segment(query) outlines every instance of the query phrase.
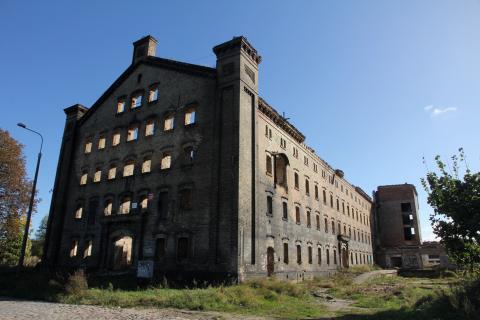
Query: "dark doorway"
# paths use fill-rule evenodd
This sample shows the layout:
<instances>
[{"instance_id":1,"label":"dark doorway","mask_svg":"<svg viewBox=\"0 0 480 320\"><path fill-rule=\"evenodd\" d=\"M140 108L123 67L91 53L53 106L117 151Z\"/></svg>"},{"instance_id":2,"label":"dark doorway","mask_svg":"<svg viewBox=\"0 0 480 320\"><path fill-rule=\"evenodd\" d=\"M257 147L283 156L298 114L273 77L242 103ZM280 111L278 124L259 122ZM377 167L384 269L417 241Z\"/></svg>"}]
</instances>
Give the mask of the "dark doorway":
<instances>
[{"instance_id":1,"label":"dark doorway","mask_svg":"<svg viewBox=\"0 0 480 320\"><path fill-rule=\"evenodd\" d=\"M349 266L349 261L348 256L349 258L348 250L346 248L342 248L342 263L344 268L348 268Z\"/></svg>"},{"instance_id":2,"label":"dark doorway","mask_svg":"<svg viewBox=\"0 0 480 320\"><path fill-rule=\"evenodd\" d=\"M273 275L274 271L274 250L272 247L268 247L267 250L267 274L269 277Z\"/></svg>"},{"instance_id":3,"label":"dark doorway","mask_svg":"<svg viewBox=\"0 0 480 320\"><path fill-rule=\"evenodd\" d=\"M390 258L391 262L391 267L400 268L402 267L402 258L400 257L392 257Z\"/></svg>"}]
</instances>

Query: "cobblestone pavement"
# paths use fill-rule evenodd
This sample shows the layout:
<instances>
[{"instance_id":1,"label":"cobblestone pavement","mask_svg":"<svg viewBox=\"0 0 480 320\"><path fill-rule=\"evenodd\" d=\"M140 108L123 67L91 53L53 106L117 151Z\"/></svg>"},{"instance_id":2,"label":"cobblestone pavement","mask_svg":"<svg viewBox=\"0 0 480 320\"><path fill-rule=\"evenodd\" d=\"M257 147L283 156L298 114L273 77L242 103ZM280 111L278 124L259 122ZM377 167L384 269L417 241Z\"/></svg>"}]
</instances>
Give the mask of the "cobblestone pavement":
<instances>
[{"instance_id":1,"label":"cobblestone pavement","mask_svg":"<svg viewBox=\"0 0 480 320\"><path fill-rule=\"evenodd\" d=\"M164 319L167 320L189 320L193 319L208 320L218 320L222 319L235 320L245 319L254 320L259 320L264 318L248 317L237 315L208 312L198 312L182 310L168 309L138 309L108 308L96 306L82 305L74 305L55 303L32 301L23 301L13 300L6 298L0 298L0 320L7 320L31 319L40 320L84 320L82 319L95 320L114 319L129 320L133 319L138 320Z\"/></svg>"}]
</instances>

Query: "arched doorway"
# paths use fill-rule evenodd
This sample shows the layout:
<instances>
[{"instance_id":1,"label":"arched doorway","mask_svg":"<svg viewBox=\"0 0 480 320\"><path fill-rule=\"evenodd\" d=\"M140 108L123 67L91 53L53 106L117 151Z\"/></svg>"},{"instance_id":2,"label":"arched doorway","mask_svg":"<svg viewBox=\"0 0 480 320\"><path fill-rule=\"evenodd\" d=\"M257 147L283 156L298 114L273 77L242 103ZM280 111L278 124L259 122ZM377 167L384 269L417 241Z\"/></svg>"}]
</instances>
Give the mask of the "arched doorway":
<instances>
[{"instance_id":1,"label":"arched doorway","mask_svg":"<svg viewBox=\"0 0 480 320\"><path fill-rule=\"evenodd\" d=\"M129 267L132 263L132 247L133 241L132 237L128 236L124 236L117 239L113 241L112 246L113 246L112 253L112 270L121 270Z\"/></svg>"},{"instance_id":2,"label":"arched doorway","mask_svg":"<svg viewBox=\"0 0 480 320\"><path fill-rule=\"evenodd\" d=\"M273 275L274 273L274 250L272 247L268 247L267 250L267 274L269 277Z\"/></svg>"}]
</instances>

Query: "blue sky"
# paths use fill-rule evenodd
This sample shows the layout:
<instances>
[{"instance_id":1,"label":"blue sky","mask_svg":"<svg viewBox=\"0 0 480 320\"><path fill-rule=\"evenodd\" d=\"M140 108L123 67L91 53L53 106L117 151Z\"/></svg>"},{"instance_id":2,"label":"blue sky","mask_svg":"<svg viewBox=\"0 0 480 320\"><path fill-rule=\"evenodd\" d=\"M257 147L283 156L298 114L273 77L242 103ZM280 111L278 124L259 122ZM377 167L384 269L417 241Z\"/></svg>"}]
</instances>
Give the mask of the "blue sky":
<instances>
[{"instance_id":1,"label":"blue sky","mask_svg":"<svg viewBox=\"0 0 480 320\"><path fill-rule=\"evenodd\" d=\"M79 102L89 107L131 63L132 42L149 33L158 39L157 56L214 67L215 58L211 48L237 35L245 35L263 57L259 77L260 94L286 116L307 136L307 143L334 167L344 170L347 179L370 194L379 184L414 183L419 193L423 239L433 239L428 220L430 211L419 180L427 172L421 158L425 156L432 169L434 155L450 156L461 146L465 148L471 169L478 170L480 159L480 2L475 0L319 1L180 1L18 1L2 0L0 4L0 36L3 44L0 53L0 95L2 99L0 126L25 145L29 175L33 176L39 141L34 135L15 126L20 121L43 133L46 140L38 187L42 201L33 221L36 229L42 216L48 213L64 122L63 108Z\"/></svg>"}]
</instances>

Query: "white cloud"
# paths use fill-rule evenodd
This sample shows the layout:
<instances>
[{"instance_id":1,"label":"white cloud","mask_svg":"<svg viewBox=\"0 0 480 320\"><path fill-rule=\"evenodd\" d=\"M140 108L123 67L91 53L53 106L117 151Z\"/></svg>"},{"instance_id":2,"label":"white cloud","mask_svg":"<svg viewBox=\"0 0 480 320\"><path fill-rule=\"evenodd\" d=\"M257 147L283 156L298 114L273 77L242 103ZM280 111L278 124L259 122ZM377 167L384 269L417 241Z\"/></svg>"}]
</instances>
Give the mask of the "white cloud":
<instances>
[{"instance_id":1,"label":"white cloud","mask_svg":"<svg viewBox=\"0 0 480 320\"><path fill-rule=\"evenodd\" d=\"M439 116L446 113L450 112L454 112L458 110L458 108L456 107L454 107L438 108L431 105L429 105L423 108L428 113L433 117Z\"/></svg>"}]
</instances>

